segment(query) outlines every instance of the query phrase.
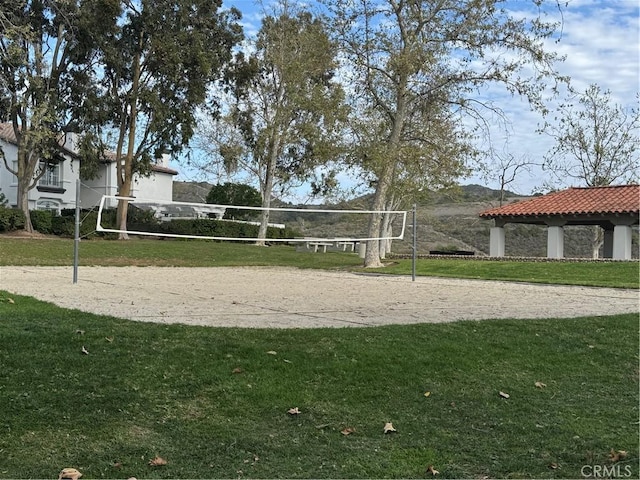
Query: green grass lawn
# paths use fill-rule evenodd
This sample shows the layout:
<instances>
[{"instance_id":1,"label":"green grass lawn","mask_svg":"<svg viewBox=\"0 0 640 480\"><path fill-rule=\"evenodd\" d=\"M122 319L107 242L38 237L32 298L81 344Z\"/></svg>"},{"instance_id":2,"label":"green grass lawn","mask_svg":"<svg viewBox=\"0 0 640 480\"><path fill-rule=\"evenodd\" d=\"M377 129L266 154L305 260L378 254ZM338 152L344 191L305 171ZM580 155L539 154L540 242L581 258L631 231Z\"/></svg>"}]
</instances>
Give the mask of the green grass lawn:
<instances>
[{"instance_id":1,"label":"green grass lawn","mask_svg":"<svg viewBox=\"0 0 640 480\"><path fill-rule=\"evenodd\" d=\"M352 329L256 330L139 323L59 308L50 304L0 291L0 478L54 478L63 467L76 467L88 478L426 478L429 464L440 472L438 478L580 478L583 472L613 472L623 478L639 478L639 326L637 314L576 319L506 320ZM250 265L359 270L362 262L356 254L302 254L287 246L263 248L250 245L196 241L135 240L125 242L94 240L80 242L80 265L127 266L221 266ZM589 263L441 260L419 260L417 274L520 281L638 288L638 262ZM58 239L18 239L0 236L0 265L72 265L73 241ZM411 261L399 260L380 270L388 274L411 274ZM627 452L626 458L609 459L610 450ZM383 434L385 422L392 422L398 432ZM148 465L157 456L168 461L163 467ZM295 406L302 412L294 417L286 412Z\"/></svg>"},{"instance_id":2,"label":"green grass lawn","mask_svg":"<svg viewBox=\"0 0 640 480\"><path fill-rule=\"evenodd\" d=\"M357 255L336 253L326 254L316 254L296 252L294 247L278 245L267 247L259 247L249 244L227 242L170 240L155 240L134 238L128 241L100 240L85 240L80 242L79 257L81 265L122 266L136 265L141 266L179 266L184 267L249 266L295 266L301 268L345 268L361 265L362 261ZM0 265L45 265L49 266L73 264L73 240L56 238L38 239L17 239L5 237L0 239Z\"/></svg>"},{"instance_id":3,"label":"green grass lawn","mask_svg":"<svg viewBox=\"0 0 640 480\"><path fill-rule=\"evenodd\" d=\"M634 261L628 262L561 262L553 261L549 262L503 261L478 261L458 259L427 259L416 262L416 271L417 275L498 280L556 284L596 286L607 287L639 288L640 264ZM386 273L411 274L411 261L403 259L380 270Z\"/></svg>"},{"instance_id":4,"label":"green grass lawn","mask_svg":"<svg viewBox=\"0 0 640 480\"><path fill-rule=\"evenodd\" d=\"M638 479L638 316L630 315L562 320L508 320L352 329L274 330L225 329L140 323L66 310L29 298L0 292L0 478L55 478L62 467L76 467L88 478L425 478L432 464L442 478L580 478L583 465L614 467ZM608 457L611 449L627 451L627 457L614 464ZM158 455L169 463L155 468L147 463ZM398 432L383 435L385 422L392 422ZM286 411L297 406L302 413L292 417ZM340 432L347 427L356 431L346 437Z\"/></svg>"},{"instance_id":5,"label":"green grass lawn","mask_svg":"<svg viewBox=\"0 0 640 480\"><path fill-rule=\"evenodd\" d=\"M268 248L245 244L204 241L185 241L134 239L126 242L94 240L80 242L80 265L122 266L128 265L149 266L200 266L204 267L249 265L256 266L288 266L302 268L361 270L362 260L354 253L302 253L289 246L275 245ZM420 259L417 263L417 274L422 275L518 281L632 288L639 288L640 271L638 262L552 262L480 261L457 259ZM0 265L73 265L73 241L66 239L19 239L0 236ZM389 266L371 271L393 274L411 275L411 260L389 260Z\"/></svg>"}]
</instances>

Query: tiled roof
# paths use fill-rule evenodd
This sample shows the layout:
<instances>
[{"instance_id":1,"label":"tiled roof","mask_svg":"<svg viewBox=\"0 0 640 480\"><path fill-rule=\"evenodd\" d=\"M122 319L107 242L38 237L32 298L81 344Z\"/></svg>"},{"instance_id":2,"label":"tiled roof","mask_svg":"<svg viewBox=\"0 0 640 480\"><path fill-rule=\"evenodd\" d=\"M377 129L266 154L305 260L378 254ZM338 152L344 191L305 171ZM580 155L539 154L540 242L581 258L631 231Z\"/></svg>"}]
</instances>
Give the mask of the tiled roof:
<instances>
[{"instance_id":1,"label":"tiled roof","mask_svg":"<svg viewBox=\"0 0 640 480\"><path fill-rule=\"evenodd\" d=\"M577 188L575 187L527 200L484 211L479 214L482 218L564 215L640 214L640 185L621 185L613 186Z\"/></svg>"},{"instance_id":2,"label":"tiled roof","mask_svg":"<svg viewBox=\"0 0 640 480\"><path fill-rule=\"evenodd\" d=\"M157 165L153 165L151 168L153 171L161 173L165 173L173 175L178 175L179 172L175 170L170 168Z\"/></svg>"},{"instance_id":3,"label":"tiled roof","mask_svg":"<svg viewBox=\"0 0 640 480\"><path fill-rule=\"evenodd\" d=\"M0 140L4 140L4 141L17 146L18 141L13 128L13 124L10 122L0 123ZM63 153L73 156L77 154L65 147L64 137L59 140L59 144L62 149Z\"/></svg>"}]
</instances>

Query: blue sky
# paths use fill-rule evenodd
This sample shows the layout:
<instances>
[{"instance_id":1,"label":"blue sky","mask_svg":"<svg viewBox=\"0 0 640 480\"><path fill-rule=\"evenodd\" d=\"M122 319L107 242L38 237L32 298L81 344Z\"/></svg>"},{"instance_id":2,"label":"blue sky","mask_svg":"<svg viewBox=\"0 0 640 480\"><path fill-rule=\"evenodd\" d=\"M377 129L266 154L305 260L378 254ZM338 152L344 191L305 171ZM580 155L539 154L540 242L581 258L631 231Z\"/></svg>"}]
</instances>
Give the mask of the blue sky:
<instances>
[{"instance_id":1,"label":"blue sky","mask_svg":"<svg viewBox=\"0 0 640 480\"><path fill-rule=\"evenodd\" d=\"M562 0L562 33L559 43L549 41L547 48L566 56L566 60L556 66L559 72L570 77L573 87L582 92L592 83L598 84L603 90L609 89L615 102L629 107L636 102L636 94L640 89L640 10L638 0ZM501 149L508 137L508 152L517 157L526 155L533 160L540 160L553 144L548 138L535 132L543 117L531 111L526 103L517 98L513 98L497 90L488 89L487 93L508 115L511 121L507 136L500 128L491 133L495 148ZM254 35L260 27L263 7L255 0L223 0L223 5L238 8L243 14L242 24L247 35ZM545 179L542 171L534 170L531 176L523 175L514 183L509 188L523 194L528 194ZM508 3L509 8L518 11L530 4L530 0L515 0ZM189 180L197 177L196 173L185 171L184 166L176 165L177 169L184 172L179 179ZM486 182L475 176L461 183L480 183L496 188L497 182ZM550 14L560 19L560 14L557 9L551 9ZM264 0L268 6L270 0ZM217 181L211 177L209 181Z\"/></svg>"}]
</instances>

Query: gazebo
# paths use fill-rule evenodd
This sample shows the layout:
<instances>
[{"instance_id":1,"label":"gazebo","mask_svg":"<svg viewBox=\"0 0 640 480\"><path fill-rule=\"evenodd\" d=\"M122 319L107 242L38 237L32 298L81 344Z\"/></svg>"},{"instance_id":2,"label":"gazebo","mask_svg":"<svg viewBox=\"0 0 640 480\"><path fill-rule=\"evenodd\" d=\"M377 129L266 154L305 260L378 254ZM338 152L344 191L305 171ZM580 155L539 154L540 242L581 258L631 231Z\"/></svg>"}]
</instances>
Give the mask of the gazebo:
<instances>
[{"instance_id":1,"label":"gazebo","mask_svg":"<svg viewBox=\"0 0 640 480\"><path fill-rule=\"evenodd\" d=\"M573 188L487 210L479 214L480 218L495 220L490 232L490 256L504 257L505 247L505 235L504 226L508 223L516 223L546 225L548 230L547 243L547 258L564 258L564 227L576 225L595 225L604 229L604 258L631 260L632 226L639 224L640 206L640 185L621 185L615 186Z\"/></svg>"}]
</instances>

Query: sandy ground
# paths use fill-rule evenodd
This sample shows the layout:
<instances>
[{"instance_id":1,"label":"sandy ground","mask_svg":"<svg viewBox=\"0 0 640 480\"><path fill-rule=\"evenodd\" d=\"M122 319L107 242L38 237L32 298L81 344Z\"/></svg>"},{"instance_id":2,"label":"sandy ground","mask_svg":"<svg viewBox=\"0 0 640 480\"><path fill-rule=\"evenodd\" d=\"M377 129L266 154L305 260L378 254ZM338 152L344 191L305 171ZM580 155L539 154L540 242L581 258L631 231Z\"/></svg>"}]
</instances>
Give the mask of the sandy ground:
<instances>
[{"instance_id":1,"label":"sandy ground","mask_svg":"<svg viewBox=\"0 0 640 480\"><path fill-rule=\"evenodd\" d=\"M77 285L72 283L73 271L71 267L1 267L0 272L0 290L31 296L68 308L140 321L215 326L233 326L257 328L291 328L369 326L392 324L434 323L473 319L570 317L639 312L639 294L637 290L537 285L520 283L418 277L415 282L406 277L355 274L281 268L167 268L145 267L80 267Z\"/></svg>"}]
</instances>

